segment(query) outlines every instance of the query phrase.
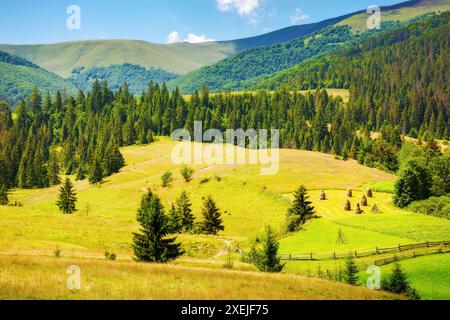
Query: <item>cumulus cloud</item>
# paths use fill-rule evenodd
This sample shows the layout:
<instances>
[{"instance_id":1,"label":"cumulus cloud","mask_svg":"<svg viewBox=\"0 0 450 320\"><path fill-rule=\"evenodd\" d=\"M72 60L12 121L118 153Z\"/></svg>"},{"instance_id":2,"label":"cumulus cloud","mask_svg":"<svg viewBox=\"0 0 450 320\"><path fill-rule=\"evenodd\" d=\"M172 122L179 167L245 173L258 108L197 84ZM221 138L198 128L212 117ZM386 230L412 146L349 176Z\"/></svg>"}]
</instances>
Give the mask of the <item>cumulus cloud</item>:
<instances>
[{"instance_id":1,"label":"cumulus cloud","mask_svg":"<svg viewBox=\"0 0 450 320\"><path fill-rule=\"evenodd\" d=\"M181 36L177 31L173 31L168 35L167 39L167 43L170 44L181 42L197 43L201 43L206 42L213 41L215 40L209 38L205 35L198 35L191 33L188 34L187 38L186 38L182 40Z\"/></svg>"},{"instance_id":2,"label":"cumulus cloud","mask_svg":"<svg viewBox=\"0 0 450 320\"><path fill-rule=\"evenodd\" d=\"M310 18L310 16L302 11L300 8L296 8L295 13L292 17L291 15L291 22L293 25L297 24L302 21L306 20Z\"/></svg>"},{"instance_id":3,"label":"cumulus cloud","mask_svg":"<svg viewBox=\"0 0 450 320\"><path fill-rule=\"evenodd\" d=\"M214 39L210 39L208 38L204 35L198 35L191 33L189 33L187 38L185 40L186 42L193 43L198 43L214 41Z\"/></svg>"},{"instance_id":4,"label":"cumulus cloud","mask_svg":"<svg viewBox=\"0 0 450 320\"><path fill-rule=\"evenodd\" d=\"M234 12L242 16L248 17L254 15L256 11L260 5L260 0L216 0L217 4L217 8L221 11L226 12Z\"/></svg>"},{"instance_id":5,"label":"cumulus cloud","mask_svg":"<svg viewBox=\"0 0 450 320\"><path fill-rule=\"evenodd\" d=\"M170 44L178 42L180 42L181 38L180 39L180 34L176 31L174 31L170 33L167 38L167 43Z\"/></svg>"}]
</instances>

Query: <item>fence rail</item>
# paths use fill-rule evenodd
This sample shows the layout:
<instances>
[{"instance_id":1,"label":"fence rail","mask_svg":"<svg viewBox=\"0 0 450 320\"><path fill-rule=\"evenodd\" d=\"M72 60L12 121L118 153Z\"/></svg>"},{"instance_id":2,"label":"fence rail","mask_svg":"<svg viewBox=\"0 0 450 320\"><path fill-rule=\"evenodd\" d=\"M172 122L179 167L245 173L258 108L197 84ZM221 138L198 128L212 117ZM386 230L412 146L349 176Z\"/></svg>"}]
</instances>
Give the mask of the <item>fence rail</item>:
<instances>
[{"instance_id":1,"label":"fence rail","mask_svg":"<svg viewBox=\"0 0 450 320\"><path fill-rule=\"evenodd\" d=\"M289 254L281 254L280 256L281 260L288 261L317 261L346 259L347 257L361 258L391 253L408 251L425 248L432 248L446 246L450 245L450 241L441 241L439 242L426 242L404 245L400 245L389 247L378 247L374 249L368 250L357 250L349 252L343 253L334 252L332 253L311 253Z\"/></svg>"}]
</instances>

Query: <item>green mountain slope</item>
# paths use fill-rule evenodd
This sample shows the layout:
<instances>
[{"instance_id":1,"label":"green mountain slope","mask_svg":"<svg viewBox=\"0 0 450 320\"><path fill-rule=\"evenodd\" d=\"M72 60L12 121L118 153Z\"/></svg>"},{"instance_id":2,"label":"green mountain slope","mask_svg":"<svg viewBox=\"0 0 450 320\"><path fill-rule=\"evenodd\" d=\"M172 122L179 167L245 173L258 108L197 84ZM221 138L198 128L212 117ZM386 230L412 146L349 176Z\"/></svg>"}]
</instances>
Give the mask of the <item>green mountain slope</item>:
<instances>
[{"instance_id":1,"label":"green mountain slope","mask_svg":"<svg viewBox=\"0 0 450 320\"><path fill-rule=\"evenodd\" d=\"M233 91L247 89L259 82L265 77L281 70L289 68L305 60L319 55L328 53L341 46L350 46L373 35L373 33L388 31L399 27L402 21L407 21L421 17L431 12L436 12L450 7L450 0L413 0L396 5L382 8L382 17L383 27L381 31L368 31L366 26L367 14L360 12L331 20L336 23L293 40L268 46L253 48L239 52L215 64L207 66L183 76L170 83L170 87L178 86L182 92L189 93L199 89L206 83L212 91ZM364 18L365 31L357 33L361 18ZM322 24L327 25L330 21Z\"/></svg>"},{"instance_id":2,"label":"green mountain slope","mask_svg":"<svg viewBox=\"0 0 450 320\"><path fill-rule=\"evenodd\" d=\"M92 88L92 83L97 79L101 81L107 81L109 86L113 91L117 91L124 83L126 81L129 87L129 91L137 95L145 91L146 91L149 82L164 83L176 78L177 74L170 73L163 70L154 68L146 69L138 65L126 64L121 65L114 65L107 67L97 67L82 71L73 75L68 81L78 88L87 91Z\"/></svg>"},{"instance_id":3,"label":"green mountain slope","mask_svg":"<svg viewBox=\"0 0 450 320\"><path fill-rule=\"evenodd\" d=\"M107 66L127 63L139 65L148 68L158 68L179 74L185 74L206 65L215 63L238 51L258 46L262 46L291 40L335 23L347 17L347 16L336 19L332 19L318 23L290 27L260 36L230 41L199 43L200 44L178 43L169 45L130 40L108 40L82 41L43 45L0 45L0 50L19 56L63 77L71 77L71 71L79 66L88 69L94 67Z\"/></svg>"},{"instance_id":4,"label":"green mountain slope","mask_svg":"<svg viewBox=\"0 0 450 320\"><path fill-rule=\"evenodd\" d=\"M44 91L48 91L55 93L56 91L65 89L70 93L76 93L76 88L75 87L60 77L35 65L32 63L21 58L0 51L0 99L4 100L13 105L18 101L29 95L35 86L39 86Z\"/></svg>"}]
</instances>

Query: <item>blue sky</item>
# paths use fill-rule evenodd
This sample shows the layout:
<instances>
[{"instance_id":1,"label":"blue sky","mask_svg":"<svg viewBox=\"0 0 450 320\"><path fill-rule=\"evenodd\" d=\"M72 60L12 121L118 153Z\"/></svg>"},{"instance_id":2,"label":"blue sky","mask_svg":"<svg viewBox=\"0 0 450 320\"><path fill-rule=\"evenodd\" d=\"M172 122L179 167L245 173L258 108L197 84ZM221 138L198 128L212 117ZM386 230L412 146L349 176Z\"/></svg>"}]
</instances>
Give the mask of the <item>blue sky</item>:
<instances>
[{"instance_id":1,"label":"blue sky","mask_svg":"<svg viewBox=\"0 0 450 320\"><path fill-rule=\"evenodd\" d=\"M403 2L403 0L232 0L73 0L35 0L5 1L1 0L0 5L0 44L19 44L53 43L64 41L102 39L134 39L162 43L181 41L228 40L257 35L296 24L312 23L362 9L374 4L382 6ZM66 9L71 5L77 5L81 11L81 29L69 30L66 23L69 16Z\"/></svg>"}]
</instances>

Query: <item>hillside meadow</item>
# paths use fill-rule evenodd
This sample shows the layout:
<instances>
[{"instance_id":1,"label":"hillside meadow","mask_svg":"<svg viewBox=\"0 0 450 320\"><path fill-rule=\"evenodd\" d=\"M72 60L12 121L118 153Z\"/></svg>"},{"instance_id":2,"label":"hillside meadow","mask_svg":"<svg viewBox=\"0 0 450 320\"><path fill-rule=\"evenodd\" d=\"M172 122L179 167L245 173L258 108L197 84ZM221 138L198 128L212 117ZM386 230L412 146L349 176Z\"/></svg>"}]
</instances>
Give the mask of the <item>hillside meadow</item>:
<instances>
[{"instance_id":1,"label":"hillside meadow","mask_svg":"<svg viewBox=\"0 0 450 320\"><path fill-rule=\"evenodd\" d=\"M283 281L283 275L274 276L280 289L275 295L256 283L262 275L252 274L228 273L222 270L229 247L247 249L268 223L281 232L293 192L299 185L306 184L318 216L306 224L300 232L282 237L280 243L280 253L324 253L371 249L376 247L446 239L450 233L450 221L412 213L394 207L391 201L392 194L375 192L373 198L369 198L369 207L363 207L367 214L359 216L343 210L347 188L353 188L352 208L359 201L367 186L374 184L390 185L396 177L382 171L362 166L353 161L343 161L326 154L294 150L280 150L280 172L273 176L261 176L259 165L196 165L193 180L186 184L179 172L181 166L171 163L171 153L175 143L166 138L158 138L157 142L144 146L134 146L121 149L127 164L120 172L108 178L99 186L92 186L86 181L74 182L78 196L77 211L74 215L62 215L55 204L58 186L42 190L12 190L10 201L22 203L22 207L0 207L0 263L3 269L0 284L5 298L94 299L139 298L221 298L243 299L250 298L311 299L357 298L360 291L363 299L385 297L382 293L367 294L354 287L349 291L313 289L311 294L302 283L301 289ZM203 198L212 194L222 212L225 228L218 236L183 234L177 236L187 254L169 266L146 266L132 263L131 234L137 230L136 213L142 194L149 189L159 195L167 209L183 190L187 191L193 203L193 213L200 219ZM94 274L90 291L69 294L59 287L44 288L55 285L49 278L61 282L64 275L51 272L72 262ZM204 272L194 268L207 268L212 277L222 276L231 282L228 289L214 291L215 285L207 286L193 295L187 283L197 283ZM287 262L285 273L314 274L321 262ZM173 273L168 279L185 279L184 273L190 274L179 287L158 273L147 277L157 278L157 289L144 277L146 267L164 274ZM254 267L241 262L239 254L233 254L234 269L254 273ZM161 175L168 170L174 174L175 180L169 188L161 188ZM106 261L103 256L106 250L112 251L118 255L117 265ZM375 202L381 210L381 214L370 214L370 208ZM346 244L337 244L338 232L344 233ZM320 190L326 190L327 201L319 200ZM62 259L54 258L56 248L61 250ZM333 271L337 263L322 265ZM315 280L309 280L312 288L316 287ZM248 276L249 280L242 286L242 279ZM165 281L170 290L163 290ZM322 282L328 286L341 285Z\"/></svg>"}]
</instances>

